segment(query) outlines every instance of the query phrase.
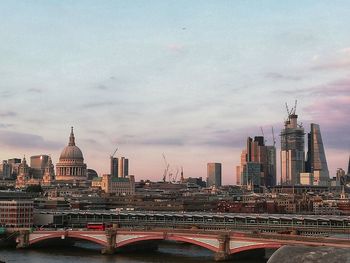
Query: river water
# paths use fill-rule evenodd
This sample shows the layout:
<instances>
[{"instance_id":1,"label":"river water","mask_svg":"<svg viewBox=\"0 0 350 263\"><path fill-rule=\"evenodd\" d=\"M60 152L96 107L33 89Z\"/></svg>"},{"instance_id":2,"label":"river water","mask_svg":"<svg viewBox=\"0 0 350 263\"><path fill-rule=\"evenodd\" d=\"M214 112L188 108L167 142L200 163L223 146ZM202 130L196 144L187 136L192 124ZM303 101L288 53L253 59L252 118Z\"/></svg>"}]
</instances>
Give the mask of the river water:
<instances>
[{"instance_id":1,"label":"river water","mask_svg":"<svg viewBox=\"0 0 350 263\"><path fill-rule=\"evenodd\" d=\"M203 248L194 245L174 243L161 243L156 251L146 252L136 252L120 253L112 255L101 255L99 246L90 243L82 242L77 242L74 246L70 247L25 249L4 248L0 249L0 260L4 261L7 263L13 262L28 263L68 263L72 262L77 263L110 263L114 262L131 263L187 263L204 263L215 262L213 259L213 253ZM261 263L266 262L266 259L252 259L248 260L240 259L233 259L232 262L239 263Z\"/></svg>"}]
</instances>

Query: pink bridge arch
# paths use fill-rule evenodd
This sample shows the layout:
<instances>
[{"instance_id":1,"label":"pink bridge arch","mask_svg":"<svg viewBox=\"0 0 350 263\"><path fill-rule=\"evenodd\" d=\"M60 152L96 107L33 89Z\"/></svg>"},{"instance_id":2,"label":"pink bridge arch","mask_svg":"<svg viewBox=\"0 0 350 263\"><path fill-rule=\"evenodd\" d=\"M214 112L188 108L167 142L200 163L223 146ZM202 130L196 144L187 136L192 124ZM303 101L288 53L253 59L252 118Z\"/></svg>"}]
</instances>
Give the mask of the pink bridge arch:
<instances>
[{"instance_id":1,"label":"pink bridge arch","mask_svg":"<svg viewBox=\"0 0 350 263\"><path fill-rule=\"evenodd\" d=\"M163 240L176 241L192 244L205 248L213 252L217 252L219 251L219 247L214 245L216 244L214 243L218 243L217 239L211 235L201 235L200 238L191 238L190 236L184 235L174 234L170 234L164 235L163 233L155 234L157 233L149 235L141 236L136 236L120 242L117 242L116 247L119 248L136 243L146 241L159 241ZM207 239L207 242L205 242L201 241L202 238ZM214 244L210 244L211 241Z\"/></svg>"},{"instance_id":2,"label":"pink bridge arch","mask_svg":"<svg viewBox=\"0 0 350 263\"><path fill-rule=\"evenodd\" d=\"M55 239L63 239L70 238L74 239L90 241L90 242L98 244L102 246L106 246L107 244L104 232L99 233L95 233L90 235L76 231L71 231L51 232L51 231L46 233L44 232L39 235L31 234L29 240L29 245L33 245L46 240Z\"/></svg>"},{"instance_id":3,"label":"pink bridge arch","mask_svg":"<svg viewBox=\"0 0 350 263\"><path fill-rule=\"evenodd\" d=\"M283 246L283 244L279 243L263 243L261 244L247 245L230 249L230 255L238 253L245 251L259 249L277 249Z\"/></svg>"}]
</instances>

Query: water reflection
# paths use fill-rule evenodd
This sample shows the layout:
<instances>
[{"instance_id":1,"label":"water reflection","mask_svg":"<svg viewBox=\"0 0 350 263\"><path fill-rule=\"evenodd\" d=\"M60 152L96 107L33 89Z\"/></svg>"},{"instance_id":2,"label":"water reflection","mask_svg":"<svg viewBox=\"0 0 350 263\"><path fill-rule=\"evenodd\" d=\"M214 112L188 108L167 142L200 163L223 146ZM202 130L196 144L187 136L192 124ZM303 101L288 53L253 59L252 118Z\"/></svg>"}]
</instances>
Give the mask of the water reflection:
<instances>
[{"instance_id":1,"label":"water reflection","mask_svg":"<svg viewBox=\"0 0 350 263\"><path fill-rule=\"evenodd\" d=\"M82 263L109 263L113 262L134 263L161 263L165 262L170 263L194 263L198 262L205 263L214 262L212 252L203 248L194 245L169 242L160 242L158 249L159 250L147 252L128 252L111 255L100 255L101 246L87 242L76 242L74 246L69 247L26 249L2 249L0 253L0 260L7 262L46 263L67 263L71 262ZM239 263L261 263L266 262L266 259L242 260L244 259L233 259L232 262Z\"/></svg>"}]
</instances>

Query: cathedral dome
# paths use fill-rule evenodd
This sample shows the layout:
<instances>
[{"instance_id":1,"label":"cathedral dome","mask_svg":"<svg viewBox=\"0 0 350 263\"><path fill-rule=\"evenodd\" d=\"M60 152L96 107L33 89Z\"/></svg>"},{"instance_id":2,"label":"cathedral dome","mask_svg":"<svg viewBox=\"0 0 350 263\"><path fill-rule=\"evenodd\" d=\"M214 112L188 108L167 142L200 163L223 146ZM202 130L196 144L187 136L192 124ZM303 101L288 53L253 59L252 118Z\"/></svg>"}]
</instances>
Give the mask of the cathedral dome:
<instances>
[{"instance_id":1,"label":"cathedral dome","mask_svg":"<svg viewBox=\"0 0 350 263\"><path fill-rule=\"evenodd\" d=\"M83 155L81 150L76 146L66 146L62 151L59 159L71 159L78 160L76 159L83 160Z\"/></svg>"},{"instance_id":2,"label":"cathedral dome","mask_svg":"<svg viewBox=\"0 0 350 263\"><path fill-rule=\"evenodd\" d=\"M73 131L73 127L72 127L70 135L68 144L62 151L60 156L59 161L56 165L56 181L63 181L66 183L71 183L77 181L83 181L87 180L87 174L86 172L87 166L84 162L83 154L79 147L75 146L75 139Z\"/></svg>"},{"instance_id":3,"label":"cathedral dome","mask_svg":"<svg viewBox=\"0 0 350 263\"><path fill-rule=\"evenodd\" d=\"M75 144L75 139L73 131L73 127L72 127L68 146L65 147L62 151L59 159L62 160L75 160L73 161L79 160L83 161L84 160L82 152L79 147L78 148Z\"/></svg>"}]
</instances>

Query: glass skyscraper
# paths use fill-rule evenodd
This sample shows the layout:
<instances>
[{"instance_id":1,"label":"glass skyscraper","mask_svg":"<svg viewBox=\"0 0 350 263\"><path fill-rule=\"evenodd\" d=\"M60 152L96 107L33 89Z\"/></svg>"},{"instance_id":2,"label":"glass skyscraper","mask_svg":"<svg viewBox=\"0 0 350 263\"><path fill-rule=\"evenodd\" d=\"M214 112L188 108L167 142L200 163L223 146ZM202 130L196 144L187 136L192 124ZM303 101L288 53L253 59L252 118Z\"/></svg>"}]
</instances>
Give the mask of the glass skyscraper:
<instances>
[{"instance_id":1,"label":"glass skyscraper","mask_svg":"<svg viewBox=\"0 0 350 263\"><path fill-rule=\"evenodd\" d=\"M311 123L310 133L308 133L308 145L307 160L305 166L305 171L309 173L313 173L314 177L314 185L320 185L324 186L328 185L329 177L329 172L324 148L320 130L320 126L317 124Z\"/></svg>"},{"instance_id":2,"label":"glass skyscraper","mask_svg":"<svg viewBox=\"0 0 350 263\"><path fill-rule=\"evenodd\" d=\"M220 187L222 184L222 167L221 163L208 163L207 166L207 187L210 187L215 185L216 187Z\"/></svg>"}]
</instances>

